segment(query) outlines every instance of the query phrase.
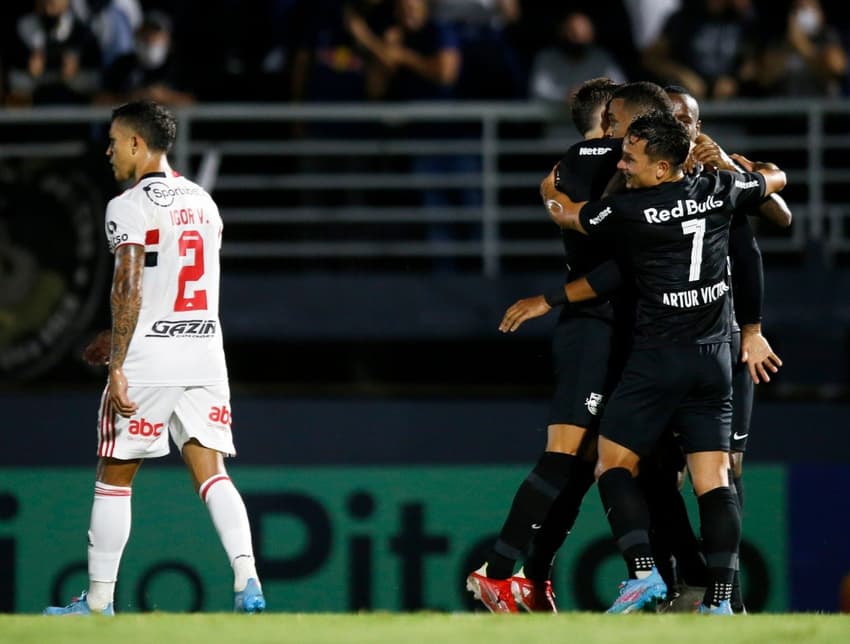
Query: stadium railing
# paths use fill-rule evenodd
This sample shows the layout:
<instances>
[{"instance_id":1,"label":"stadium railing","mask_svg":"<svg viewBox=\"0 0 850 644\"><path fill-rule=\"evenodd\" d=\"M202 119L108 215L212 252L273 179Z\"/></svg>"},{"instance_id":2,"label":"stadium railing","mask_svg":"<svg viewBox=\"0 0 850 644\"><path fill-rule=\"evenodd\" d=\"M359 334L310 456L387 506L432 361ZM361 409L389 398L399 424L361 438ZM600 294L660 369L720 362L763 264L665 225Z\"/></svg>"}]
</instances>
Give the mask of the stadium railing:
<instances>
[{"instance_id":1,"label":"stadium railing","mask_svg":"<svg viewBox=\"0 0 850 644\"><path fill-rule=\"evenodd\" d=\"M222 252L226 261L284 270L344 266L388 270L433 266L478 271L493 278L505 270L556 267L562 252L558 236L540 205L537 191L540 180L569 146L578 140L565 111L554 106L528 103L429 103L425 104L211 104L178 109L178 137L172 157L174 166L202 184L216 196L229 231ZM850 101L775 99L704 104L702 128L725 148L756 159L777 161L789 175L785 196L794 211L795 224L786 231L761 226L758 239L765 254L780 257L799 256L814 245L827 262L850 249L850 133ZM0 164L28 159L66 162L103 149L109 109L66 107L0 111Z\"/></svg>"}]
</instances>

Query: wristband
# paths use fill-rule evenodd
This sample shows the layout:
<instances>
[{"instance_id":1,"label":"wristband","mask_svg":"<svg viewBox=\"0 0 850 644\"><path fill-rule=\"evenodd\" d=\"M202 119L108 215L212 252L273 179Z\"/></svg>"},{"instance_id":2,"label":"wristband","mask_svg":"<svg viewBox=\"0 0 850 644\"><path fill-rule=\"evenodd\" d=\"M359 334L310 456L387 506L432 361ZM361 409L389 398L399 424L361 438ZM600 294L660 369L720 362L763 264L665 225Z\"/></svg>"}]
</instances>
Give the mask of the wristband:
<instances>
[{"instance_id":1,"label":"wristband","mask_svg":"<svg viewBox=\"0 0 850 644\"><path fill-rule=\"evenodd\" d=\"M547 304L552 308L559 306L566 305L568 301L565 290L564 285L560 285L557 289L552 289L544 293L543 297Z\"/></svg>"}]
</instances>

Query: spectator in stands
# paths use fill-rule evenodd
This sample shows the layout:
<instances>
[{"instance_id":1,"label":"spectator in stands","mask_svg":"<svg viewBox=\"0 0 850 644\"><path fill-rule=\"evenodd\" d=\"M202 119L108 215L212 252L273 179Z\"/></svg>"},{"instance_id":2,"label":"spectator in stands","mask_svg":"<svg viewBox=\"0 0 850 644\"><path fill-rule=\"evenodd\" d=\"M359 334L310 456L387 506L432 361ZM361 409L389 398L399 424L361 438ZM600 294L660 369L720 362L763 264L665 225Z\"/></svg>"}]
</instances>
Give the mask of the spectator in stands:
<instances>
[{"instance_id":1,"label":"spectator in stands","mask_svg":"<svg viewBox=\"0 0 850 644\"><path fill-rule=\"evenodd\" d=\"M561 19L558 30L558 40L557 45L541 50L534 60L531 73L529 94L532 98L558 102L566 102L574 91L589 78L606 77L617 83L625 82L626 78L609 53L595 44L596 40L594 24L586 14L568 10Z\"/></svg>"},{"instance_id":2,"label":"spectator in stands","mask_svg":"<svg viewBox=\"0 0 850 644\"><path fill-rule=\"evenodd\" d=\"M790 96L837 96L841 90L841 85L848 68L847 53L842 46L839 32L827 23L819 0L794 0L790 6L784 32L777 38L769 40L760 58L758 82L767 94Z\"/></svg>"},{"instance_id":3,"label":"spectator in stands","mask_svg":"<svg viewBox=\"0 0 850 644\"><path fill-rule=\"evenodd\" d=\"M754 45L755 41L755 12L750 0L695 0L686 3L667 20L661 36L643 52L643 65L663 83L683 85L698 101L705 98L726 99L740 95L742 85L752 82L756 74Z\"/></svg>"},{"instance_id":4,"label":"spectator in stands","mask_svg":"<svg viewBox=\"0 0 850 644\"><path fill-rule=\"evenodd\" d=\"M172 26L170 18L162 12L152 11L145 15L136 33L134 51L118 58L105 72L101 90L96 97L95 102L103 104L114 104L140 100L152 100L161 104L177 106L193 104L195 100L193 94L185 90L180 70L175 59L171 54Z\"/></svg>"},{"instance_id":5,"label":"spectator in stands","mask_svg":"<svg viewBox=\"0 0 850 644\"><path fill-rule=\"evenodd\" d=\"M667 20L681 5L681 0L625 0L624 4L629 16L634 44L640 53L658 39Z\"/></svg>"},{"instance_id":6,"label":"spectator in stands","mask_svg":"<svg viewBox=\"0 0 850 644\"><path fill-rule=\"evenodd\" d=\"M71 6L77 18L89 26L98 42L101 54L101 64L104 69L108 68L118 57L132 51L134 46L134 33L141 21L141 8L137 0L71 0Z\"/></svg>"},{"instance_id":7,"label":"spectator in stands","mask_svg":"<svg viewBox=\"0 0 850 644\"><path fill-rule=\"evenodd\" d=\"M380 37L367 45L374 55L374 62L369 69L368 87L371 97L402 101L423 101L454 99L462 61L458 40L451 26L430 17L428 0L395 0L396 20ZM412 159L412 173L432 176L443 174L474 174L480 171L480 158L462 154L426 154L416 154ZM421 204L427 208L443 208L460 206L472 209L478 208L482 200L480 190L472 185L461 188L428 188L421 192ZM413 126L404 127L398 134L412 140L420 139L437 140L456 139L471 134L452 124L420 123ZM428 227L427 238L437 242L455 238L462 227L450 224L435 223ZM445 268L451 267L451 262L437 262L438 266Z\"/></svg>"},{"instance_id":8,"label":"spectator in stands","mask_svg":"<svg viewBox=\"0 0 850 644\"><path fill-rule=\"evenodd\" d=\"M100 54L97 43L88 27L76 18L70 7L70 0L35 0L34 11L19 18L16 25L16 42L11 46L9 80L9 102L15 105L84 102L96 87Z\"/></svg>"},{"instance_id":9,"label":"spectator in stands","mask_svg":"<svg viewBox=\"0 0 850 644\"><path fill-rule=\"evenodd\" d=\"M520 0L433 0L432 4L435 18L452 25L458 35L463 62L457 87L459 99L507 99L524 97L526 90L525 74L513 44L510 31L521 18Z\"/></svg>"}]
</instances>

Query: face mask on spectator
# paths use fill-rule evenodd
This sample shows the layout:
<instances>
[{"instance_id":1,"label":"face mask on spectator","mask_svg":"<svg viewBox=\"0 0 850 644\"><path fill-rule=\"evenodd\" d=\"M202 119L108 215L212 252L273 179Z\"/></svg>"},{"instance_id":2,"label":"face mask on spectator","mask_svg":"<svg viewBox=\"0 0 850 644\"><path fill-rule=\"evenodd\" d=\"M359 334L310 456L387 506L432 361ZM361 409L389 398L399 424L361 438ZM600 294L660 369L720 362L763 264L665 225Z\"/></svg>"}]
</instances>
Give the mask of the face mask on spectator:
<instances>
[{"instance_id":1,"label":"face mask on spectator","mask_svg":"<svg viewBox=\"0 0 850 644\"><path fill-rule=\"evenodd\" d=\"M814 35L819 29L821 25L820 16L817 10L811 7L803 7L797 11L794 18L798 27L808 36Z\"/></svg>"},{"instance_id":2,"label":"face mask on spectator","mask_svg":"<svg viewBox=\"0 0 850 644\"><path fill-rule=\"evenodd\" d=\"M163 65L169 53L169 45L165 42L157 42L150 44L138 44L137 49L137 54L140 64L147 69L155 69Z\"/></svg>"}]
</instances>

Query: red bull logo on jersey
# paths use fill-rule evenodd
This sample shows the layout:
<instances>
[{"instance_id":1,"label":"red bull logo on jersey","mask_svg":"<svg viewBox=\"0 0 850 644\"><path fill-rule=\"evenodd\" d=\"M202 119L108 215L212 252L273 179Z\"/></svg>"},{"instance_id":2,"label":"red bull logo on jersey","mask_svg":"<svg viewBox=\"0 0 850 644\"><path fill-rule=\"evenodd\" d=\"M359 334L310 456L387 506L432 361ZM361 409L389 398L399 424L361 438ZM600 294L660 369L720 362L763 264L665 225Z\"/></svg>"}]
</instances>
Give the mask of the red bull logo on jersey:
<instances>
[{"instance_id":1,"label":"red bull logo on jersey","mask_svg":"<svg viewBox=\"0 0 850 644\"><path fill-rule=\"evenodd\" d=\"M217 324L215 320L186 320L174 321L160 320L154 322L149 333L145 334L145 337L175 338L177 337L206 338L215 336L216 332Z\"/></svg>"},{"instance_id":2,"label":"red bull logo on jersey","mask_svg":"<svg viewBox=\"0 0 850 644\"><path fill-rule=\"evenodd\" d=\"M662 223L674 219L706 213L721 208L724 204L723 199L718 199L713 195L709 195L706 199L701 202L692 199L678 200L675 206L669 209L645 208L643 212L648 223Z\"/></svg>"},{"instance_id":3,"label":"red bull logo on jersey","mask_svg":"<svg viewBox=\"0 0 850 644\"><path fill-rule=\"evenodd\" d=\"M150 437L157 437L161 435L164 424L162 423L152 423L143 418L136 420L130 420L128 433L135 436Z\"/></svg>"}]
</instances>

